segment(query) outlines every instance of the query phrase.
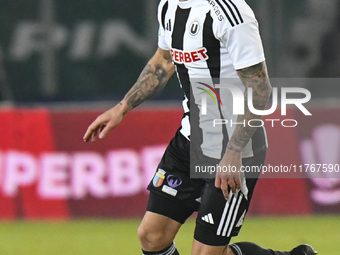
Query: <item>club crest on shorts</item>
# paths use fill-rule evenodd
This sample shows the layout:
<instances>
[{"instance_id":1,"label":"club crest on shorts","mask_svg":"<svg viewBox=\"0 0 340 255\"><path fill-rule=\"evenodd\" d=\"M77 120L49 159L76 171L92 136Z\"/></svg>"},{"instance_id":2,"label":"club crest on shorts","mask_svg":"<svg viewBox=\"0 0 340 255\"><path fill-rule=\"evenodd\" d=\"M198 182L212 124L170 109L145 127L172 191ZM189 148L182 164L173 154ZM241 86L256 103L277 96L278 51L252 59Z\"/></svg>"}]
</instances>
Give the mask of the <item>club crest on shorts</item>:
<instances>
[{"instance_id":1,"label":"club crest on shorts","mask_svg":"<svg viewBox=\"0 0 340 255\"><path fill-rule=\"evenodd\" d=\"M158 170L154 176L153 181L153 185L156 187L160 187L162 184L165 177L165 173L167 172L162 169L158 169Z\"/></svg>"}]
</instances>

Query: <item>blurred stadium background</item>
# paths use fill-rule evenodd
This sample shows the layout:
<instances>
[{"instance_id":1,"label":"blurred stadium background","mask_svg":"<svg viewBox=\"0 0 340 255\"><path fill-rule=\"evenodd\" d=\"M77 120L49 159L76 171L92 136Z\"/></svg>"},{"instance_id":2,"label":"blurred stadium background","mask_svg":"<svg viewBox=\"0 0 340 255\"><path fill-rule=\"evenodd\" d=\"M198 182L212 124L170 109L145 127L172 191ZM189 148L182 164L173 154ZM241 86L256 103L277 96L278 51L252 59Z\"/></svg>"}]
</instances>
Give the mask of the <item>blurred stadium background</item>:
<instances>
[{"instance_id":1,"label":"blurred stadium background","mask_svg":"<svg viewBox=\"0 0 340 255\"><path fill-rule=\"evenodd\" d=\"M167 144L178 127L182 114L181 105L182 93L174 76L164 91L143 106L131 112L117 129L106 139L93 144L82 143L82 137L88 125L97 115L123 97L157 47L157 25L156 16L158 0L124 1L92 0L0 0L0 250L1 254L140 254L136 230L146 205L147 195L145 188ZM316 82L306 82L303 86L312 92L312 98L306 107L314 114L307 118L296 108L289 108L285 118L299 121L296 128L267 127L270 146L266 164L279 165L327 164L334 167L340 165L340 88L338 80L340 73L340 0L247 0L257 16L265 49L269 73L272 78L314 78L325 78ZM255 241L264 246L286 250L300 243L308 242L315 246L320 254L339 255L340 203L340 174L334 170L318 175L304 175L293 179L281 178L260 180L250 210L250 216L237 240ZM183 254L190 254L194 221L189 219L176 241ZM271 119L283 119L279 112L274 112Z\"/></svg>"}]
</instances>

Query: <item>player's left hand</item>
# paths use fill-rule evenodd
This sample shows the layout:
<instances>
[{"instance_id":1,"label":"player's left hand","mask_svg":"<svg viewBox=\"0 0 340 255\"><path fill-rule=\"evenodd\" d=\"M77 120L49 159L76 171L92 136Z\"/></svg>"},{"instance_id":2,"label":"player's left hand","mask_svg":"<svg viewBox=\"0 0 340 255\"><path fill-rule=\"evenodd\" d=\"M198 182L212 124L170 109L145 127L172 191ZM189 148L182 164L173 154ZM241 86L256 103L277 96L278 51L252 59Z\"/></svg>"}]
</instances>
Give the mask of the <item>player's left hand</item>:
<instances>
[{"instance_id":1,"label":"player's left hand","mask_svg":"<svg viewBox=\"0 0 340 255\"><path fill-rule=\"evenodd\" d=\"M226 152L223 157L219 164L221 168L219 169L224 169L227 171L221 171L216 173L215 181L215 185L216 187L221 189L225 198L229 200L229 186L232 191L235 195L236 191L241 189L241 187L240 170L242 162L240 153L232 151L228 149L227 148Z\"/></svg>"}]
</instances>

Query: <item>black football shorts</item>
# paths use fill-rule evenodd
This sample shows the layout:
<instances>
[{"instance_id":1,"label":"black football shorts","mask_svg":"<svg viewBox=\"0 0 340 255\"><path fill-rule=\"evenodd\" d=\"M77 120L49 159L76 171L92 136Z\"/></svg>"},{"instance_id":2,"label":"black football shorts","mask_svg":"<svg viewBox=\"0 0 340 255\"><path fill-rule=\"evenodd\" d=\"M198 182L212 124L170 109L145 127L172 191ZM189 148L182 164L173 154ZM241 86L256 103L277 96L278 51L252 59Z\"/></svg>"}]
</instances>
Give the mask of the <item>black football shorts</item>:
<instances>
[{"instance_id":1,"label":"black football shorts","mask_svg":"<svg viewBox=\"0 0 340 255\"><path fill-rule=\"evenodd\" d=\"M148 187L150 194L147 209L149 211L166 216L183 224L195 211L198 211L194 238L198 241L207 245L218 246L227 245L230 241L231 237L237 235L243 223L244 218L248 210L250 202L257 180L252 173L252 178L247 178L247 173L245 176L247 193L240 191L230 196L228 202L224 197L221 190L215 187L214 183L215 179L190 179L190 142L178 131L171 141L167 148L155 173ZM266 151L255 152L254 157L242 159L243 166L259 166L264 163Z\"/></svg>"}]
</instances>

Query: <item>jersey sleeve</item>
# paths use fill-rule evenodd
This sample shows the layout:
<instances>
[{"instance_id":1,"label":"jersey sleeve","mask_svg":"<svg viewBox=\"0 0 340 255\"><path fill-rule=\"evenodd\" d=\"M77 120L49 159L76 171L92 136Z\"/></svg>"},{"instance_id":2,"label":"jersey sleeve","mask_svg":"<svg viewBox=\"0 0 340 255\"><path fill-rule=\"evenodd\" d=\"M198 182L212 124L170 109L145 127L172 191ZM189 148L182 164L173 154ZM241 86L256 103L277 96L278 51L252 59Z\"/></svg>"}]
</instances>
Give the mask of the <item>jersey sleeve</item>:
<instances>
[{"instance_id":1,"label":"jersey sleeve","mask_svg":"<svg viewBox=\"0 0 340 255\"><path fill-rule=\"evenodd\" d=\"M233 63L234 67L236 70L248 67L259 63L265 60L263 48L258 26L256 21L245 23L229 28L224 35L224 41Z\"/></svg>"},{"instance_id":2,"label":"jersey sleeve","mask_svg":"<svg viewBox=\"0 0 340 255\"><path fill-rule=\"evenodd\" d=\"M259 32L257 20L254 20L243 23L236 26L230 27L226 30L222 37L222 41L229 53L232 60L233 65L236 70L248 67L259 63L265 60L265 57L261 39Z\"/></svg>"},{"instance_id":3,"label":"jersey sleeve","mask_svg":"<svg viewBox=\"0 0 340 255\"><path fill-rule=\"evenodd\" d=\"M158 7L158 21L159 25L158 38L158 45L161 49L165 50L169 50L165 40L165 30L164 23L165 25L164 18L167 7L167 1L161 0Z\"/></svg>"}]
</instances>

